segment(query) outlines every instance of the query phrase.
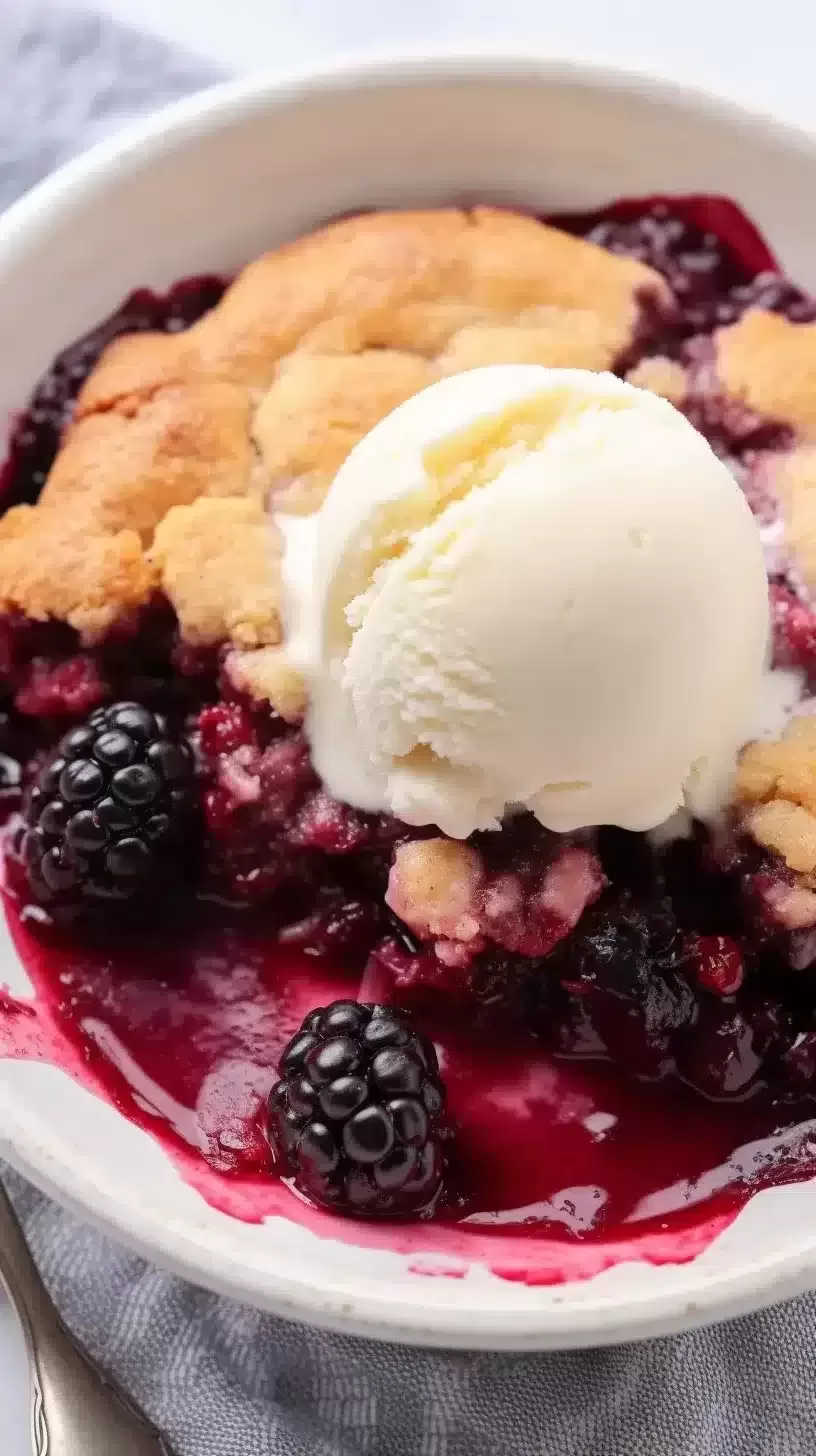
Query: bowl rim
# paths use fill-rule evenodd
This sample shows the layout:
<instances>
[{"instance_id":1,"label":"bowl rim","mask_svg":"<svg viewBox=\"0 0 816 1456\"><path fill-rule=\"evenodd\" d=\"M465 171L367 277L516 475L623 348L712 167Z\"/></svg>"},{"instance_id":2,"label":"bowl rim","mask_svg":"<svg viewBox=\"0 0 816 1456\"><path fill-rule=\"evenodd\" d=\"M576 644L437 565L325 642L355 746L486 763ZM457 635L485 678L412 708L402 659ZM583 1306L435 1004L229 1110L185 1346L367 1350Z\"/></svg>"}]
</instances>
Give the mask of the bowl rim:
<instances>
[{"instance_id":1,"label":"bowl rim","mask_svg":"<svg viewBox=\"0 0 816 1456\"><path fill-rule=\"evenodd\" d=\"M335 1330L399 1342L463 1348L540 1349L609 1343L671 1332L750 1311L810 1287L816 1280L816 1236L759 1262L741 1259L724 1272L706 1272L683 1287L651 1293L641 1287L629 1295L570 1304L551 1298L523 1309L450 1304L441 1310L392 1299L385 1284L349 1298L266 1265L262 1275L194 1234L185 1238L143 1205L120 1205L116 1195L83 1173L82 1166L43 1142L41 1124L0 1077L0 1152L44 1192L109 1234L179 1276L281 1315ZM556 82L596 93L633 94L692 113L711 123L767 140L816 164L816 129L746 104L734 94L682 82L656 70L620 67L556 52L459 46L339 57L321 65L257 73L248 78L217 83L133 123L66 164L37 185L0 217L0 274L24 253L39 230L101 192L110 179L126 177L190 138L206 138L233 123L326 91L351 92L381 85L397 87L429 82L502 81Z\"/></svg>"},{"instance_id":2,"label":"bowl rim","mask_svg":"<svg viewBox=\"0 0 816 1456\"><path fill-rule=\"evenodd\" d=\"M76 208L114 173L122 178L188 138L212 134L225 125L274 106L284 106L317 92L358 90L384 83L397 86L433 81L513 80L569 83L573 88L613 94L640 93L644 98L694 112L713 124L726 124L758 137L771 137L782 147L812 158L816 144L816 124L781 118L768 109L748 104L734 91L691 84L659 69L619 66L591 59L579 59L553 49L521 52L513 47L458 46L402 49L398 55L388 52L348 53L317 65L258 72L249 77L216 82L133 121L61 165L0 214L0 269L22 253L29 235L59 208Z\"/></svg>"}]
</instances>

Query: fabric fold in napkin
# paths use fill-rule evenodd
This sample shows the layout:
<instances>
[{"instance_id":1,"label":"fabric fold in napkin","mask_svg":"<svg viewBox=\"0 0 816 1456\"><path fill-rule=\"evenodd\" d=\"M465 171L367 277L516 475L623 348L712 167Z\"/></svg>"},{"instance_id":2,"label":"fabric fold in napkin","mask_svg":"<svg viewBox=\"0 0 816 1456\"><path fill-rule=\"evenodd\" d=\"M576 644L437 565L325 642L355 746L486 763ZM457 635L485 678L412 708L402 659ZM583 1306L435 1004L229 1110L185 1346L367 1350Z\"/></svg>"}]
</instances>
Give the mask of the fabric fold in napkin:
<instances>
[{"instance_id":1,"label":"fabric fold in napkin","mask_svg":"<svg viewBox=\"0 0 816 1456\"><path fill-rule=\"evenodd\" d=\"M7 1182L40 1265L68 1324L164 1430L178 1456L539 1456L811 1456L816 1448L816 1298L809 1296L741 1321L685 1336L602 1350L530 1356L425 1352L337 1336L276 1320L171 1278L77 1221L8 1170ZM0 208L54 167L133 116L214 80L214 68L87 12L25 0L0 0Z\"/></svg>"}]
</instances>

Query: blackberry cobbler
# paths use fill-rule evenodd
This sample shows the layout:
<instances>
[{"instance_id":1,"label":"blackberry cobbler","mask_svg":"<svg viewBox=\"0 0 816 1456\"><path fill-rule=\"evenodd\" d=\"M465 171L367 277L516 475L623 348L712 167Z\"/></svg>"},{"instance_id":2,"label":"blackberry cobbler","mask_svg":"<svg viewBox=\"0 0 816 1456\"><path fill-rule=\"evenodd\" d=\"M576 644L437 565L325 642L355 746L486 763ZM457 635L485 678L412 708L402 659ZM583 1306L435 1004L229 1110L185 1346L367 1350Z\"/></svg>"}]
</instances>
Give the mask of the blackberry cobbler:
<instances>
[{"instance_id":1,"label":"blackberry cobbler","mask_svg":"<svg viewBox=\"0 0 816 1456\"><path fill-rule=\"evenodd\" d=\"M0 671L3 689L0 789L6 816L7 917L39 994L33 1014L8 1000L0 1024L6 1054L37 1050L91 1081L163 1140L206 1196L250 1218L275 1210L369 1215L350 1236L370 1238L370 1216L401 1217L442 1248L444 1231L551 1241L608 1249L722 1222L755 1187L816 1172L810 1132L816 1106L816 722L812 709L816 651L816 305L784 278L750 222L722 198L636 201L552 223L489 208L361 215L339 221L252 263L232 282L190 278L163 296L137 291L109 321L61 354L15 425L2 475ZM462 840L333 798L315 769L303 725L310 692L282 629L283 540L273 521L316 513L347 454L390 411L440 378L494 363L609 371L676 404L735 475L761 528L767 558L775 665L789 670L798 701L782 731L742 747L727 812L653 835L610 827L558 834L524 811Z\"/></svg>"}]
</instances>

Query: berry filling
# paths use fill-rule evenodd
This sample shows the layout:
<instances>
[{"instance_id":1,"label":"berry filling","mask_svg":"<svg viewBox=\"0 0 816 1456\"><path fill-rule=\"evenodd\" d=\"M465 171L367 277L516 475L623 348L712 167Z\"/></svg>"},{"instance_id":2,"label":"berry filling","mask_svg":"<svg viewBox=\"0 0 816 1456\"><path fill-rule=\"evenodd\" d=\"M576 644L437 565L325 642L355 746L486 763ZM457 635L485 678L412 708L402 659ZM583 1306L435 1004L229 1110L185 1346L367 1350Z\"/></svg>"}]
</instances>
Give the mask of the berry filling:
<instances>
[{"instance_id":1,"label":"berry filling","mask_svg":"<svg viewBox=\"0 0 816 1456\"><path fill-rule=\"evenodd\" d=\"M587 1272L638 1247L653 1257L688 1257L756 1187L815 1173L806 1130L816 1094L816 997L806 973L815 957L816 894L732 824L664 843L617 831L556 837L525 814L463 845L333 801L316 776L302 730L236 689L220 651L183 642L170 607L159 599L89 650L68 627L10 616L0 624L0 806L6 816L8 920L37 991L36 1028L9 1003L0 1014L0 1044L8 1055L49 1055L163 1139L190 1179L214 1202L243 1217L339 1214L412 1221L411 1247L472 1251L509 1234L545 1249L529 1277L555 1277L552 1239L593 1249L586 1257L563 1253L563 1272ZM781 275L759 234L732 204L717 198L622 203L602 214L559 219L559 226L653 267L668 281L676 308L644 317L621 373L668 361L685 371L683 409L735 471L758 518L773 532L779 512L766 465L791 442L789 429L724 396L713 372L712 333L758 307L800 324L816 319L816 306ZM1 479L3 507L37 500L79 389L109 341L129 332L184 329L217 303L225 284L205 277L180 284L164 298L139 290L112 319L61 355L15 426ZM816 690L816 617L798 577L776 558L769 569L776 664L800 671L807 693Z\"/></svg>"},{"instance_id":2,"label":"berry filling","mask_svg":"<svg viewBox=\"0 0 816 1456\"><path fill-rule=\"evenodd\" d=\"M736 205L726 198L705 196L624 200L599 213L559 216L558 225L609 250L648 264L666 279L678 304L670 337L680 341L737 322L749 308L758 307L783 314L793 322L811 322L816 316L816 302L779 273L777 263L760 233Z\"/></svg>"}]
</instances>

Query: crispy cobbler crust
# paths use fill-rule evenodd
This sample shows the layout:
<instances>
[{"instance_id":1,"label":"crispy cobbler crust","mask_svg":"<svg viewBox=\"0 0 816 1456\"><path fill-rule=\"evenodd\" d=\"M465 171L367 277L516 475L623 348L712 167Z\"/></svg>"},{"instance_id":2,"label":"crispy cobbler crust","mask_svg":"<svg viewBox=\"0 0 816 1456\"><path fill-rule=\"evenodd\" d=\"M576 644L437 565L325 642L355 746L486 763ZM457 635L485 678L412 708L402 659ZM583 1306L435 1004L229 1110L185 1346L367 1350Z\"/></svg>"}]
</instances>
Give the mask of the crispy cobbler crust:
<instances>
[{"instance_id":1,"label":"crispy cobbler crust","mask_svg":"<svg viewBox=\"0 0 816 1456\"><path fill-rule=\"evenodd\" d=\"M438 959L448 966L463 966L491 943L516 954L543 955L576 925L585 908L596 899L607 883L599 862L588 847L564 840L532 880L511 872L490 872L476 847L441 837L406 843L396 849L390 872L385 902L422 942L432 942Z\"/></svg>"},{"instance_id":2,"label":"crispy cobbler crust","mask_svg":"<svg viewBox=\"0 0 816 1456\"><path fill-rule=\"evenodd\" d=\"M125 335L109 344L95 368L84 382L73 413L75 421L116 407L132 413L142 402L164 388L188 382L195 372L187 334L137 333Z\"/></svg>"},{"instance_id":3,"label":"crispy cobbler crust","mask_svg":"<svg viewBox=\"0 0 816 1456\"><path fill-rule=\"evenodd\" d=\"M748 745L741 755L735 787L736 798L745 827L759 844L779 855L791 870L805 877L809 886L816 885L816 717L803 716L792 719L781 739L771 742L760 741Z\"/></svg>"},{"instance_id":4,"label":"crispy cobbler crust","mask_svg":"<svg viewBox=\"0 0 816 1456\"><path fill-rule=\"evenodd\" d=\"M89 642L102 635L122 613L145 604L157 586L156 569L144 552L170 508L205 497L245 498L259 493L257 466L249 435L251 415L247 394L224 380L196 379L189 383L168 385L139 396L131 392L97 412L88 413L83 401L53 466L37 506L12 508L0 521L0 610L18 609L34 619L56 618L68 622Z\"/></svg>"},{"instance_id":5,"label":"crispy cobbler crust","mask_svg":"<svg viewBox=\"0 0 816 1456\"><path fill-rule=\"evenodd\" d=\"M86 523L61 512L44 513L25 505L9 510L0 523L0 608L4 613L19 608L36 621L55 618L71 623L89 640L103 636L118 617L146 603L155 588L155 572L146 559L139 534L129 529L105 535L87 531Z\"/></svg>"},{"instance_id":6,"label":"crispy cobbler crust","mask_svg":"<svg viewBox=\"0 0 816 1456\"><path fill-rule=\"evenodd\" d=\"M658 395L678 407L682 405L689 392L689 383L686 370L678 363L661 355L644 359L628 372L626 379L630 384Z\"/></svg>"},{"instance_id":7,"label":"crispy cobbler crust","mask_svg":"<svg viewBox=\"0 0 816 1456\"><path fill-rule=\"evenodd\" d=\"M246 649L278 644L283 634L279 612L281 538L259 501L249 498L216 499L203 497L191 505L172 508L157 527L148 558L157 571L159 584L176 611L183 638L194 645L214 645L228 640ZM202 578L207 578L209 589L204 593L201 589Z\"/></svg>"},{"instance_id":8,"label":"crispy cobbler crust","mask_svg":"<svg viewBox=\"0 0 816 1456\"><path fill-rule=\"evenodd\" d=\"M424 939L439 939L465 942L477 939L481 928L481 898L484 885L484 873L479 853L469 845L443 837L407 843L396 850L386 901L397 916L410 926Z\"/></svg>"},{"instance_id":9,"label":"crispy cobbler crust","mask_svg":"<svg viewBox=\"0 0 816 1456\"><path fill-rule=\"evenodd\" d=\"M794 324L782 316L759 309L750 310L736 325L719 331L716 337L716 373L724 392L764 417L790 427L795 438L792 448L778 457L772 476L785 519L786 539L805 583L816 591L816 324ZM743 752L738 770L735 795L742 826L758 844L780 857L797 878L800 900L784 906L784 924L815 922L812 890L816 888L816 718L794 718L779 741L751 743Z\"/></svg>"},{"instance_id":10,"label":"crispy cobbler crust","mask_svg":"<svg viewBox=\"0 0 816 1456\"><path fill-rule=\"evenodd\" d=\"M773 478L785 518L786 538L805 582L816 592L816 324L795 324L782 316L758 309L748 311L736 325L719 330L715 338L715 375L723 392L760 416L791 428L795 444L774 465ZM779 741L750 743L741 754L735 786L735 803L739 826L761 846L781 859L795 878L793 885L776 887L786 900L773 911L789 929L814 924L816 915L816 717L794 718ZM669 360L646 359L630 373L628 379L680 404L686 391L685 372Z\"/></svg>"},{"instance_id":11,"label":"crispy cobbler crust","mask_svg":"<svg viewBox=\"0 0 816 1456\"><path fill-rule=\"evenodd\" d=\"M783 316L758 309L748 311L737 325L719 331L716 338L717 371L726 393L741 401L758 414L791 426L799 438L816 440L816 324L793 324Z\"/></svg>"},{"instance_id":12,"label":"crispy cobbler crust","mask_svg":"<svg viewBox=\"0 0 816 1456\"><path fill-rule=\"evenodd\" d=\"M807 586L816 592L816 324L796 324L777 314L757 309L749 311L736 326L719 331L716 340L716 371L723 389L761 416L791 427L795 442L789 453L780 455L773 471L773 482L779 495L786 523L786 538Z\"/></svg>"},{"instance_id":13,"label":"crispy cobbler crust","mask_svg":"<svg viewBox=\"0 0 816 1456\"><path fill-rule=\"evenodd\" d=\"M236 689L258 700L267 700L273 704L277 712L286 722L295 723L302 721L306 711L308 700L307 684L301 672L290 662L284 649L280 646L244 651L233 650L228 653L225 666L227 674Z\"/></svg>"},{"instance_id":14,"label":"crispy cobbler crust","mask_svg":"<svg viewBox=\"0 0 816 1456\"><path fill-rule=\"evenodd\" d=\"M379 213L344 220L265 256L247 268L217 309L192 330L204 365L258 389L273 383L276 361L302 347L320 353L358 353L367 348L390 348L435 359L462 328L475 324L506 326L535 306L589 310L608 326L613 355L629 342L635 322L638 290L647 288L667 298L665 283L645 265L619 257L526 216L488 208L471 210L443 209L425 212Z\"/></svg>"},{"instance_id":15,"label":"crispy cobbler crust","mask_svg":"<svg viewBox=\"0 0 816 1456\"><path fill-rule=\"evenodd\" d=\"M276 379L262 400L254 416L253 437L270 479L273 507L290 513L309 514L319 508L335 473L355 443L395 407L433 381L434 374L426 360L407 353L383 349L365 351L356 355L331 355L295 353L282 363Z\"/></svg>"},{"instance_id":16,"label":"crispy cobbler crust","mask_svg":"<svg viewBox=\"0 0 816 1456\"><path fill-rule=\"evenodd\" d=\"M437 358L439 373L451 374L486 365L505 363L539 364L550 367L573 367L599 371L609 368L621 348L619 324L586 308L562 308L554 306L540 306L523 310L512 320L505 323L498 321L476 322L463 327L452 336Z\"/></svg>"},{"instance_id":17,"label":"crispy cobbler crust","mask_svg":"<svg viewBox=\"0 0 816 1456\"><path fill-rule=\"evenodd\" d=\"M652 270L521 215L482 209L373 214L341 221L270 253L246 268L213 311L181 335L139 334L112 343L83 387L70 428L37 507L12 509L0 522L0 608L67 621L89 642L103 635L117 618L163 588L177 610L183 634L198 643L224 638L236 647L236 670L251 692L279 699L289 713L301 693L268 653L279 642L278 582L272 569L261 582L262 505L309 513L318 508L342 459L375 422L405 399L443 374L507 359L607 368L631 340L644 290L668 304L666 285ZM255 666L246 659L253 649L266 654Z\"/></svg>"}]
</instances>

